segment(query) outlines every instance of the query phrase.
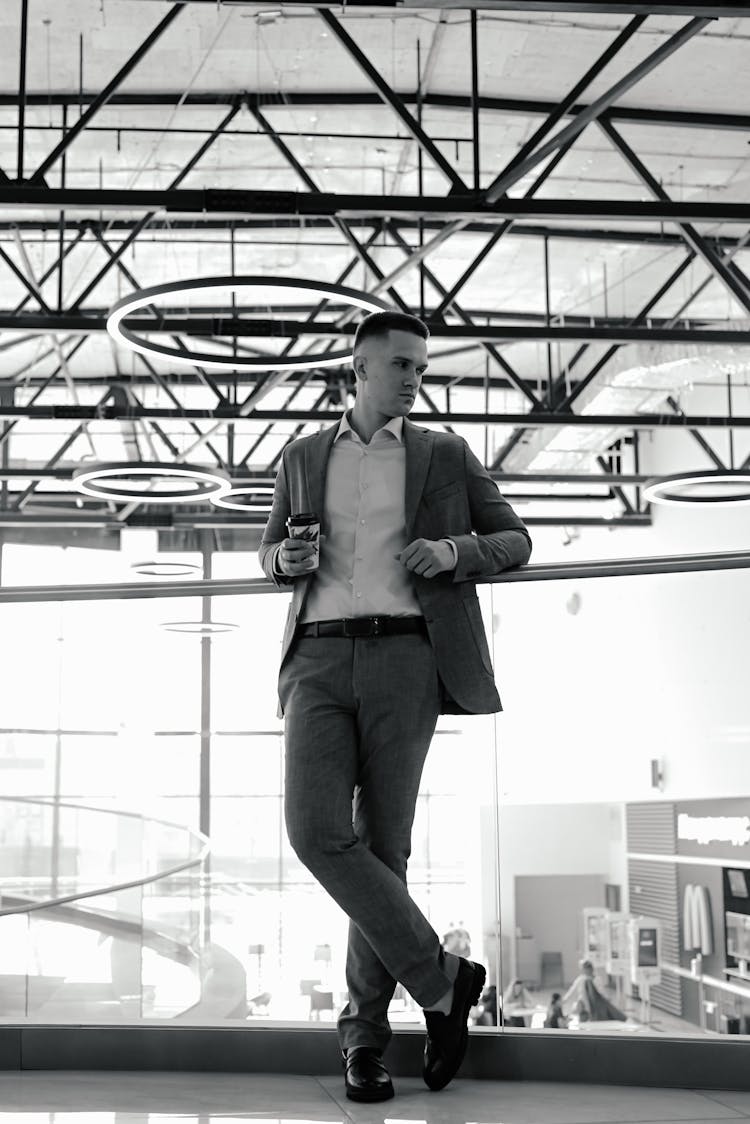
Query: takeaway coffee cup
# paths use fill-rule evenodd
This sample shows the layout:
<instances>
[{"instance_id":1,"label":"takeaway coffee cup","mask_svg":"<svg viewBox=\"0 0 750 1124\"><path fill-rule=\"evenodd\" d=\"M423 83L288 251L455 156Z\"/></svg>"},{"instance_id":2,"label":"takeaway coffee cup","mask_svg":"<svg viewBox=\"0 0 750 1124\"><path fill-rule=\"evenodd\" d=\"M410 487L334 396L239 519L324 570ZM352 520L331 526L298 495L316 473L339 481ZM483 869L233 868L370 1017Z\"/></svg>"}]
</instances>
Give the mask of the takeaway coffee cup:
<instances>
[{"instance_id":1,"label":"takeaway coffee cup","mask_svg":"<svg viewBox=\"0 0 750 1124\"><path fill-rule=\"evenodd\" d=\"M316 569L319 565L319 550L320 528L319 516L314 513L301 513L289 517L286 522L289 537L312 543L314 550L314 565L310 569Z\"/></svg>"}]
</instances>

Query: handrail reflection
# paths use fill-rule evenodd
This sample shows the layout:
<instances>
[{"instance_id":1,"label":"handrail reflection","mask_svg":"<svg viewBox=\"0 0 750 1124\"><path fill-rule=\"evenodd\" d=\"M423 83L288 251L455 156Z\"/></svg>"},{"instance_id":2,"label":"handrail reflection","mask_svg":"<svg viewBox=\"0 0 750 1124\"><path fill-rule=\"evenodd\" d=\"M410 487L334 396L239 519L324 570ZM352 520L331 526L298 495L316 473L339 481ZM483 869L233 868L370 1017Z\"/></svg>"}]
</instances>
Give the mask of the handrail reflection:
<instances>
[{"instance_id":1,"label":"handrail reflection","mask_svg":"<svg viewBox=\"0 0 750 1124\"><path fill-rule=\"evenodd\" d=\"M273 583L263 578L206 579L178 581L40 586L0 587L0 603L26 602L150 598L262 594L277 590ZM554 580L704 571L750 567L750 552L733 552L658 556L530 565L510 569L488 578L476 578L476 584L500 584L512 582ZM291 591L291 585L281 591Z\"/></svg>"}]
</instances>

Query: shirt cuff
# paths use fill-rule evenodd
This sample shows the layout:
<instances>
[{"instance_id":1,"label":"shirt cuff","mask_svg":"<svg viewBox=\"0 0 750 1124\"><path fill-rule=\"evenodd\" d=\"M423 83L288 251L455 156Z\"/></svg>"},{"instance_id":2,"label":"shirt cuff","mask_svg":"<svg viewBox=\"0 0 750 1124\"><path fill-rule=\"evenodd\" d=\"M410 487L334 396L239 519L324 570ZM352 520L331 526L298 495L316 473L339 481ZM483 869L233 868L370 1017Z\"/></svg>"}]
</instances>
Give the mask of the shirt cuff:
<instances>
[{"instance_id":1,"label":"shirt cuff","mask_svg":"<svg viewBox=\"0 0 750 1124\"><path fill-rule=\"evenodd\" d=\"M452 539L446 537L441 540L447 542L451 546L453 553L453 567L455 568L457 564L458 560L458 549L455 543Z\"/></svg>"}]
</instances>

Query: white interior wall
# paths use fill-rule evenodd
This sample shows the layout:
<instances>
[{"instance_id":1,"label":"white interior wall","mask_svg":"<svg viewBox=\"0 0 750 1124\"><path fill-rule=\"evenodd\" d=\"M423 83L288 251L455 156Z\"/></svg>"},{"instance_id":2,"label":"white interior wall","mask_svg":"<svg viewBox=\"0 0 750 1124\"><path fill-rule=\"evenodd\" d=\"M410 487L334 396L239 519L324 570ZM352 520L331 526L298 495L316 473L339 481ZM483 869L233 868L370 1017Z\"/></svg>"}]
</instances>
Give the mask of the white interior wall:
<instances>
[{"instance_id":1,"label":"white interior wall","mask_svg":"<svg viewBox=\"0 0 750 1124\"><path fill-rule=\"evenodd\" d=\"M549 875L602 874L604 881L621 885L623 894L622 907L627 910L627 868L624 826L624 805L614 802L596 803L501 805L499 815L499 896L503 957L502 973L504 987L516 973L515 941L516 931L515 879L522 876ZM493 816L490 803L483 803L481 808L487 876L484 881L483 909L485 942L484 952L494 982L495 943L491 936L496 907L489 851L494 842ZM590 905L604 904L591 901Z\"/></svg>"}]
</instances>

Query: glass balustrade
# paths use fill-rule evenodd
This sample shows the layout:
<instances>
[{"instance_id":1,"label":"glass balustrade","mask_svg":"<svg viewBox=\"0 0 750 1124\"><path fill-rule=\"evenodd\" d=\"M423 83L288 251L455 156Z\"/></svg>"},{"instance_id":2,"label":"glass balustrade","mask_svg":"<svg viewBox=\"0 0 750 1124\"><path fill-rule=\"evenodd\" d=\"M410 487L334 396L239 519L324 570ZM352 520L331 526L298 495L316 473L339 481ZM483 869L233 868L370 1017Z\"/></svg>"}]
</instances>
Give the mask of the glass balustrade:
<instances>
[{"instance_id":1,"label":"glass balustrade","mask_svg":"<svg viewBox=\"0 0 750 1124\"><path fill-rule=\"evenodd\" d=\"M497 715L440 715L422 779L409 859L409 890L449 949L485 963L488 985L472 1016L472 1033L731 1035L750 1033L750 704L744 648L750 622L750 572L747 567L630 574L626 567L534 567L477 588L503 711ZM276 716L276 683L288 597L257 577L255 555L215 555L210 587L151 577L146 597L128 585L84 598L9 580L14 571L5 558L0 599L2 705L0 709L0 1022L165 1021L200 1025L333 1022L346 1000L345 964L348 920L298 860L284 830L284 722ZM388 1012L391 1025L422 1025L422 1010L399 984ZM176 629L210 619L227 627L209 637Z\"/></svg>"}]
</instances>

